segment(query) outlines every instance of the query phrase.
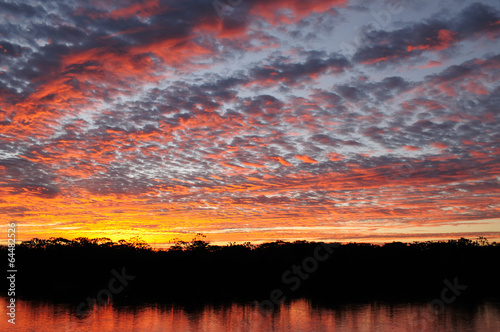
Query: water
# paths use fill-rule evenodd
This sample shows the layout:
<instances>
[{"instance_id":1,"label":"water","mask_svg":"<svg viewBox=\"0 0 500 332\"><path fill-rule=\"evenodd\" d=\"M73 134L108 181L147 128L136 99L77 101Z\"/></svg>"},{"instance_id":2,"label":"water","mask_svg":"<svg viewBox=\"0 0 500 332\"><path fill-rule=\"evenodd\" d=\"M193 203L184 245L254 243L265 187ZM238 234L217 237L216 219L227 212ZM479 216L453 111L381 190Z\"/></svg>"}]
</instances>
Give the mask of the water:
<instances>
[{"instance_id":1,"label":"water","mask_svg":"<svg viewBox=\"0 0 500 332\"><path fill-rule=\"evenodd\" d=\"M89 332L128 331L147 332L173 331L177 332L188 331L320 331L451 331L500 331L500 302L490 301L465 307L447 306L442 313L434 314L427 303L398 304L382 302L321 307L303 299L284 303L272 313L264 312L252 303L236 303L224 305L183 306L175 305L146 304L135 306L121 306L110 304L95 306L86 316L77 315L76 306L38 301L17 301L15 328L7 322L6 307L8 298L0 298L2 312L0 324L0 331L81 331Z\"/></svg>"}]
</instances>

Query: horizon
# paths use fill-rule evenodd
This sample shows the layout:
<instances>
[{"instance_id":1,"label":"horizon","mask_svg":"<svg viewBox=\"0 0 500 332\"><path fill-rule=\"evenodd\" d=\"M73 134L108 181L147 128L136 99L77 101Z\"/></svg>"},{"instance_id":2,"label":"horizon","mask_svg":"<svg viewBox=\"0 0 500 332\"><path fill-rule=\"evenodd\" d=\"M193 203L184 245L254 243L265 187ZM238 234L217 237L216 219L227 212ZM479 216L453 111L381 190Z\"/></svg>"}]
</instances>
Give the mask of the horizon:
<instances>
[{"instance_id":1,"label":"horizon","mask_svg":"<svg viewBox=\"0 0 500 332\"><path fill-rule=\"evenodd\" d=\"M149 243L138 237L115 240L103 237L99 238L90 238L82 237L89 240L104 239L110 239L113 243L118 244L118 241L124 240L131 244L135 240L143 241L152 250L167 250L181 243L188 244L196 240L205 242L210 246L216 246L223 247L233 245L245 245L249 244L253 246L258 246L263 244L280 242L293 244L296 241L304 241L310 243L325 243L345 245L346 244L358 244L381 245L396 243L402 243L411 245L417 243L426 243L430 242L437 243L446 243L452 241L456 241L464 239L472 242L476 242L482 239L486 241L489 245L493 245L497 244L496 239L489 239L483 236L479 236L475 238L471 237L437 237L431 238L425 237L413 237L411 241L408 237L403 241L385 238L383 239L378 238L374 241L362 241L365 239L342 239L338 240L334 239L328 240L323 239L319 240L311 239L298 239L282 240L278 239L271 241L266 241L262 240L258 241L244 241L222 242L213 242L203 234L199 233L186 240L174 239L170 242L164 243ZM18 241L16 245L33 240L45 240L58 239L54 237L49 238L31 238L30 240L22 241ZM73 241L79 238L63 238L61 239ZM0 246L6 246L7 244L0 240Z\"/></svg>"},{"instance_id":2,"label":"horizon","mask_svg":"<svg viewBox=\"0 0 500 332\"><path fill-rule=\"evenodd\" d=\"M143 3L121 0L112 3L31 1L24 5L6 4L2 10L5 19L0 25L0 198L1 231L7 235L8 223L16 223L16 242L39 238L108 237L114 241L138 236L151 245L164 245L174 239L188 240L202 232L211 243L262 243L276 240L402 242L485 237L491 242L500 240L500 3L496 1L370 1L325 0L147 1Z\"/></svg>"}]
</instances>

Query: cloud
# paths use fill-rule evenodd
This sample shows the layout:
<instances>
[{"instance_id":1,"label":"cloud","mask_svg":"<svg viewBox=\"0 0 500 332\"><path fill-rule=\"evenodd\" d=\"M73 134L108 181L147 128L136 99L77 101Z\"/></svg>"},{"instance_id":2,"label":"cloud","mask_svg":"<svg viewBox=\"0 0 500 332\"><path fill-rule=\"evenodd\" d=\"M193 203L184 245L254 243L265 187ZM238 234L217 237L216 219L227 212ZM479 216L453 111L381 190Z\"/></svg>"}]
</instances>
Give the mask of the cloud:
<instances>
[{"instance_id":1,"label":"cloud","mask_svg":"<svg viewBox=\"0 0 500 332\"><path fill-rule=\"evenodd\" d=\"M295 155L295 159L296 158L300 160L305 163L310 163L314 164L318 162L317 161L306 155Z\"/></svg>"},{"instance_id":2,"label":"cloud","mask_svg":"<svg viewBox=\"0 0 500 332\"><path fill-rule=\"evenodd\" d=\"M156 229L147 240L163 242L172 229L207 229L216 234L239 228L241 239L278 238L281 233L269 233L322 224L362 223L365 228L436 224L464 220L498 217L498 206L492 203L492 193L498 192L498 121L500 54L479 51L481 39L498 44L498 9L478 2L459 12L435 13L429 6L418 13L424 17L420 24L402 21L384 30L365 30L363 43L352 57L339 54L332 35L343 37L347 26L364 12L359 7L347 7L343 1L245 1L218 14L211 1L192 0L180 2L155 0L142 3L119 2L4 4L0 56L0 208L9 220L58 226L56 235L100 234L105 229L135 229L141 225ZM27 32L29 27L37 28L33 37ZM42 228L29 234L48 234ZM311 230L309 237L323 236ZM366 3L365 13L375 5ZM327 21L329 27L317 28Z\"/></svg>"},{"instance_id":3,"label":"cloud","mask_svg":"<svg viewBox=\"0 0 500 332\"><path fill-rule=\"evenodd\" d=\"M500 11L490 6L479 3L473 3L453 17L443 14L420 23L409 24L397 30L389 31L378 29L365 29L362 40L362 45L358 48L353 56L353 62L368 65L375 65L382 68L386 65L412 61L414 59L418 60L423 57L425 52L433 52L442 53L454 46L464 41L481 38L488 38L495 41L500 35L500 27L497 23L500 19Z\"/></svg>"}]
</instances>

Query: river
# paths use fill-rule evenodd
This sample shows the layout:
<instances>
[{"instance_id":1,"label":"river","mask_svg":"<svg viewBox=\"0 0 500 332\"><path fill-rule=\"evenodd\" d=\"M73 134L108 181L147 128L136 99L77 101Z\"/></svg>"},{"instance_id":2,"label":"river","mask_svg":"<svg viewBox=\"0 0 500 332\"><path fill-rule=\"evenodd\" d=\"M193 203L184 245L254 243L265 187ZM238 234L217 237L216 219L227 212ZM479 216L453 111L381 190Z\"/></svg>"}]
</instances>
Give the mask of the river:
<instances>
[{"instance_id":1,"label":"river","mask_svg":"<svg viewBox=\"0 0 500 332\"><path fill-rule=\"evenodd\" d=\"M491 300L469 305L447 306L439 313L434 313L429 303L404 303L376 302L356 304L328 305L320 305L304 299L286 302L271 312L263 311L254 303L235 303L220 305L211 304L197 305L170 305L148 303L134 306L110 304L96 305L85 315L78 315L75 305L53 303L52 302L16 300L16 312L15 327L8 323L7 306L8 298L0 298L3 313L0 325L0 331L30 331L51 332L56 331L89 332L128 331L147 332L173 331L177 332L188 331L315 331L452 331L500 331L500 301Z\"/></svg>"}]
</instances>

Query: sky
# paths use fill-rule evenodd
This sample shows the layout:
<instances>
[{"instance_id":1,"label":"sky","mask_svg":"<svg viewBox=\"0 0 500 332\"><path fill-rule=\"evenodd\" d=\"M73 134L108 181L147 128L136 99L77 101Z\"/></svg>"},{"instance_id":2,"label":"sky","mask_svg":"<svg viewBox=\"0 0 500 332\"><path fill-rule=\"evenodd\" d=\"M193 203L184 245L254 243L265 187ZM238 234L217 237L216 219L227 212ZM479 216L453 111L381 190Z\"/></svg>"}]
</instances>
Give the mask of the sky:
<instances>
[{"instance_id":1,"label":"sky","mask_svg":"<svg viewBox=\"0 0 500 332\"><path fill-rule=\"evenodd\" d=\"M156 247L203 232L212 243L285 240L382 242L485 237L491 240L500 240L500 5L499 1L421 0L417 1L301 0L231 0L63 1L0 1L0 202L1 232L7 235L7 223L17 222L17 239L60 237L107 237L115 240L139 236Z\"/></svg>"}]
</instances>

